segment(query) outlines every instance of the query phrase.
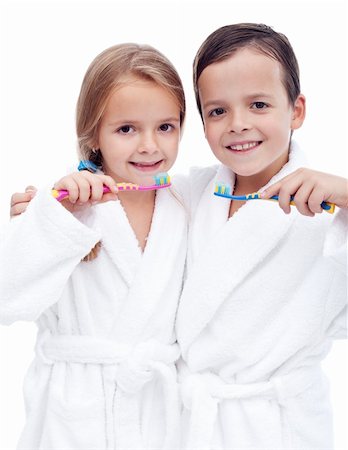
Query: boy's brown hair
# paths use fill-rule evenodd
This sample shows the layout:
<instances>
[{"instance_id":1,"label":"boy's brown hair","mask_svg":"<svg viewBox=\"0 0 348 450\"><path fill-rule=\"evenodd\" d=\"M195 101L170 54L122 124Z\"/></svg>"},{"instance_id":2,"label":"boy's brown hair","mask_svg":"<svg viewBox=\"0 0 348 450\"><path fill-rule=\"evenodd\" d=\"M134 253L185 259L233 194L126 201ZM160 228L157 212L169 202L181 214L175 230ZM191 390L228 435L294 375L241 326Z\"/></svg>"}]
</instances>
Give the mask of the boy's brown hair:
<instances>
[{"instance_id":1,"label":"boy's brown hair","mask_svg":"<svg viewBox=\"0 0 348 450\"><path fill-rule=\"evenodd\" d=\"M193 79L195 95L198 109L202 118L202 111L198 88L198 80L204 69L213 63L224 60L228 58L240 48L250 47L274 59L280 63L283 73L283 84L287 93L291 105L293 106L300 92L299 68L297 60L292 47L286 36L280 33L276 32L270 27L264 24L246 23L240 23L221 27L208 36L199 49L195 57L193 65Z\"/></svg>"}]
</instances>

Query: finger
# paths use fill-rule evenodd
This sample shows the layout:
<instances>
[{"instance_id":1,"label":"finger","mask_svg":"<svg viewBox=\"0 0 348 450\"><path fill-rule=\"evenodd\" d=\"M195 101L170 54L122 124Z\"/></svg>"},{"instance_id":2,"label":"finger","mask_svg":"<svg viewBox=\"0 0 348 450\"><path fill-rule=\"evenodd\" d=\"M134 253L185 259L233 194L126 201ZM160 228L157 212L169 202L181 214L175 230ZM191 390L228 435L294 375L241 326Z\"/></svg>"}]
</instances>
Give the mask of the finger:
<instances>
[{"instance_id":1,"label":"finger","mask_svg":"<svg viewBox=\"0 0 348 450\"><path fill-rule=\"evenodd\" d=\"M282 183L278 182L270 186L261 193L261 197L265 199L268 199L273 196L278 194L280 190L281 184Z\"/></svg>"},{"instance_id":2,"label":"finger","mask_svg":"<svg viewBox=\"0 0 348 450\"><path fill-rule=\"evenodd\" d=\"M81 176L74 176L73 178L76 183L77 184L79 193L78 194L78 204L82 205L90 200L91 194L91 183L89 179L89 177Z\"/></svg>"},{"instance_id":3,"label":"finger","mask_svg":"<svg viewBox=\"0 0 348 450\"><path fill-rule=\"evenodd\" d=\"M94 203L100 202L104 194L103 189L104 188L103 181L100 177L95 176L91 183L91 187L90 200Z\"/></svg>"},{"instance_id":4,"label":"finger","mask_svg":"<svg viewBox=\"0 0 348 450\"><path fill-rule=\"evenodd\" d=\"M17 203L10 207L10 217L13 217L22 214L27 208L29 204L29 202L24 202L20 203Z\"/></svg>"},{"instance_id":5,"label":"finger","mask_svg":"<svg viewBox=\"0 0 348 450\"><path fill-rule=\"evenodd\" d=\"M11 198L10 205L11 207L18 203L24 202L28 202L32 199L31 194L32 193L14 193Z\"/></svg>"},{"instance_id":6,"label":"finger","mask_svg":"<svg viewBox=\"0 0 348 450\"><path fill-rule=\"evenodd\" d=\"M117 193L118 191L117 185L115 181L112 177L104 175L105 176L101 176L101 178L103 182L103 184L109 188L111 193Z\"/></svg>"},{"instance_id":7,"label":"finger","mask_svg":"<svg viewBox=\"0 0 348 450\"><path fill-rule=\"evenodd\" d=\"M319 213L319 214L323 212L323 207L322 209L321 204L325 199L325 193L323 190L319 189L313 189L312 193L311 194L308 199L308 207L313 214Z\"/></svg>"},{"instance_id":8,"label":"finger","mask_svg":"<svg viewBox=\"0 0 348 450\"><path fill-rule=\"evenodd\" d=\"M313 190L313 188L312 184L308 183L307 184L303 184L297 191L294 197L294 202L296 207L301 214L307 216L312 217L315 215L314 214L310 209L308 204L308 200Z\"/></svg>"},{"instance_id":9,"label":"finger","mask_svg":"<svg viewBox=\"0 0 348 450\"><path fill-rule=\"evenodd\" d=\"M280 207L284 212L285 214L289 214L291 211L290 203L291 199L291 194L292 196L291 190L283 186L280 190L278 194L278 202Z\"/></svg>"},{"instance_id":10,"label":"finger","mask_svg":"<svg viewBox=\"0 0 348 450\"><path fill-rule=\"evenodd\" d=\"M54 189L58 190L67 190L69 194L67 198L70 202L74 204L77 200L79 197L79 187L75 180L71 177L65 177L60 180L54 184Z\"/></svg>"},{"instance_id":11,"label":"finger","mask_svg":"<svg viewBox=\"0 0 348 450\"><path fill-rule=\"evenodd\" d=\"M30 185L26 187L25 190L26 193L33 193L35 196L36 191L37 193L37 188L34 186Z\"/></svg>"},{"instance_id":12,"label":"finger","mask_svg":"<svg viewBox=\"0 0 348 450\"><path fill-rule=\"evenodd\" d=\"M304 182L306 178L306 169L300 168L268 187L261 194L261 198L269 198L275 195L278 195L281 189L284 189L284 192L288 191L292 194L296 192L296 188L300 186Z\"/></svg>"}]
</instances>

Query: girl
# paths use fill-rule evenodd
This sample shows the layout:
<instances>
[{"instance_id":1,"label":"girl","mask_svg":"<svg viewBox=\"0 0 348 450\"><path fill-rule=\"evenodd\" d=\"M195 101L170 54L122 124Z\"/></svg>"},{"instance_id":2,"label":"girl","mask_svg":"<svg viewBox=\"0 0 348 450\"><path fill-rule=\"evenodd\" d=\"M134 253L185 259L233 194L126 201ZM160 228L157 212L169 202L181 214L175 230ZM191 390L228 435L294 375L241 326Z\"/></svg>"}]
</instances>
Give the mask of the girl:
<instances>
[{"instance_id":1,"label":"girl","mask_svg":"<svg viewBox=\"0 0 348 450\"><path fill-rule=\"evenodd\" d=\"M203 450L230 449L276 450L285 449L333 449L328 388L319 363L328 353L332 339L345 336L346 284L346 245L347 210L340 210L332 224L330 215L325 213L310 218L305 216L322 211L320 205L323 200L332 200L342 207L348 204L347 182L343 179L298 168L305 164L301 151L291 139L292 133L302 125L305 115L305 99L300 90L297 61L287 38L264 25L238 24L220 28L209 36L198 51L194 63L194 83L197 103L203 122L205 135L215 156L222 164L214 167L194 170L191 175L191 217L188 259L188 273L176 320L177 337L182 353L180 373L184 406L182 448ZM281 207L289 213L290 194L294 194L296 203L301 213L283 214L275 202L256 200L243 203L213 196L215 182L229 183L237 196L261 190L266 198L279 192Z\"/></svg>"},{"instance_id":2,"label":"girl","mask_svg":"<svg viewBox=\"0 0 348 450\"><path fill-rule=\"evenodd\" d=\"M175 313L181 289L186 248L186 215L181 205L169 190L120 192L116 195L116 182L126 181L144 185L153 184L153 176L159 172L168 171L175 161L185 114L185 100L181 80L170 62L153 47L125 44L109 48L96 57L85 74L77 106L77 132L80 158L92 161L103 169L96 173L82 171L68 175L55 183L54 188L69 190L69 197L60 204L51 194L51 189L39 191L24 214L12 223L1 248L0 319L4 325L19 320L35 320L38 325L36 355L25 380L27 422L19 443L18 449L68 450L135 449L171 449L176 447L178 415L175 363L179 354L173 331ZM109 186L111 193L103 196L103 185Z\"/></svg>"}]
</instances>

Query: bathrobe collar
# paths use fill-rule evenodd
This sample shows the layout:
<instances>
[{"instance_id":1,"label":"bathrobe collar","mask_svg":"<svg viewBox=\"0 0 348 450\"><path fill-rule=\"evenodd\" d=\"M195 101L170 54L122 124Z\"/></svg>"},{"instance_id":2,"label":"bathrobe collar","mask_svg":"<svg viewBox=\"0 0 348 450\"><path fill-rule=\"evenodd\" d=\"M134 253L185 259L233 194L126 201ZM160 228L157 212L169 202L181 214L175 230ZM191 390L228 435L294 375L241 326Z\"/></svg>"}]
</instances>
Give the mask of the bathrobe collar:
<instances>
[{"instance_id":1,"label":"bathrobe collar","mask_svg":"<svg viewBox=\"0 0 348 450\"><path fill-rule=\"evenodd\" d=\"M157 190L154 213L146 247L143 253L139 245L137 239L120 202L109 202L98 205L97 216L97 225L101 232L103 246L122 275L129 288L128 298L124 303L111 329L115 331L112 338L122 342L135 343L144 330L144 326L160 305L161 300L166 296L169 284L178 263L186 251L187 239L187 221L185 212L183 207L168 189Z\"/></svg>"},{"instance_id":2,"label":"bathrobe collar","mask_svg":"<svg viewBox=\"0 0 348 450\"><path fill-rule=\"evenodd\" d=\"M178 335L184 356L190 344L200 333L209 322L222 304L253 270L255 270L276 246L280 245L291 225L297 216L297 212L293 208L291 214L287 215L280 209L277 202L258 200L249 201L245 204L227 221L230 201L213 195L215 182L224 182L234 185L234 173L225 166L221 165L218 169L216 174L204 190L198 205L190 233L191 239L189 275L185 287L180 305L177 322ZM272 184L305 164L304 158L297 146L293 143L290 154L289 161L270 181L264 188Z\"/></svg>"}]
</instances>

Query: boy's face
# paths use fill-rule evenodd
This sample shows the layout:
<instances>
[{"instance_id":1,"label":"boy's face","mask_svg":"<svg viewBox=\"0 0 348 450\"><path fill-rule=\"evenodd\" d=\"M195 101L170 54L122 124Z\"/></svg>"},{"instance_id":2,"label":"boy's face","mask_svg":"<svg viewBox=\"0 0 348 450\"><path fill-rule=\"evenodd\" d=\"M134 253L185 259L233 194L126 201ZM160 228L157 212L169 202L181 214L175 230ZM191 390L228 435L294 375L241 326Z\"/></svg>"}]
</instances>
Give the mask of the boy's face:
<instances>
[{"instance_id":1,"label":"boy's face","mask_svg":"<svg viewBox=\"0 0 348 450\"><path fill-rule=\"evenodd\" d=\"M101 121L97 146L101 149L103 160L103 168L106 174L111 176L118 182L131 182L146 185L153 184L153 177L160 172L167 172L175 161L177 155L180 136L180 109L177 101L167 90L151 81L134 78L125 79L124 85L116 89L110 97Z\"/></svg>"},{"instance_id":2,"label":"boy's face","mask_svg":"<svg viewBox=\"0 0 348 450\"><path fill-rule=\"evenodd\" d=\"M222 163L229 167L240 177L251 177L259 187L270 179L287 162L291 130L301 127L305 114L305 100L303 96L299 96L294 107L291 106L282 80L283 75L281 65L275 60L250 48L245 48L239 50L229 58L220 62L214 63L204 69L198 81L199 94L202 108L205 135L214 154Z\"/></svg>"}]
</instances>

